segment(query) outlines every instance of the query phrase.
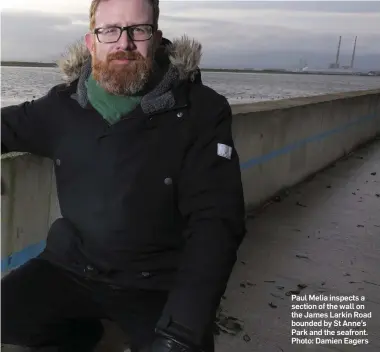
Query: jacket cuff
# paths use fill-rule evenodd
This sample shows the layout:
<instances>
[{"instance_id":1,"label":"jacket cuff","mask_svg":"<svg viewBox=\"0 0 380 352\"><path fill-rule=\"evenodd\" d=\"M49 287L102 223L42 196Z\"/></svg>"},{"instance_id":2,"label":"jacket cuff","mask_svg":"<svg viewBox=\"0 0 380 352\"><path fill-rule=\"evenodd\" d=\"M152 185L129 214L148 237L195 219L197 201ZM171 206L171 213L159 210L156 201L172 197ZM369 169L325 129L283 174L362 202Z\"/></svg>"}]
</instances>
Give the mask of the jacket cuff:
<instances>
[{"instance_id":1,"label":"jacket cuff","mask_svg":"<svg viewBox=\"0 0 380 352\"><path fill-rule=\"evenodd\" d=\"M162 338L171 341L178 346L180 350L187 352L203 352L200 346L198 346L191 342L189 337L183 335L186 333L180 325L176 324L175 323L169 331L160 329L161 328L156 327L155 331L157 338Z\"/></svg>"}]
</instances>

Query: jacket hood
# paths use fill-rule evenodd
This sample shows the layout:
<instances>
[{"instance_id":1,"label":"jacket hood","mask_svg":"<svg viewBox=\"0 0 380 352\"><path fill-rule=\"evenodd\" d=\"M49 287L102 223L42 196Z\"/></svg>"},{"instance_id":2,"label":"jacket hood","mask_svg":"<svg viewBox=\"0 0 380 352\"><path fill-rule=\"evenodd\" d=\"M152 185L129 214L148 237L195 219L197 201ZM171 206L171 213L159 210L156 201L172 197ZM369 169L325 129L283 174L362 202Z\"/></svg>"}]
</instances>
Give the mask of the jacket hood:
<instances>
[{"instance_id":1,"label":"jacket hood","mask_svg":"<svg viewBox=\"0 0 380 352\"><path fill-rule=\"evenodd\" d=\"M156 53L156 62L161 62L166 61L177 73L179 79L183 80L187 79L194 80L199 70L199 66L202 54L202 47L199 42L184 35L184 36L175 39L171 42L166 39L163 39L163 43L158 49ZM92 56L83 42L78 42L68 47L67 53L57 62L58 66L63 75L63 79L68 85L80 77L83 68Z\"/></svg>"}]
</instances>

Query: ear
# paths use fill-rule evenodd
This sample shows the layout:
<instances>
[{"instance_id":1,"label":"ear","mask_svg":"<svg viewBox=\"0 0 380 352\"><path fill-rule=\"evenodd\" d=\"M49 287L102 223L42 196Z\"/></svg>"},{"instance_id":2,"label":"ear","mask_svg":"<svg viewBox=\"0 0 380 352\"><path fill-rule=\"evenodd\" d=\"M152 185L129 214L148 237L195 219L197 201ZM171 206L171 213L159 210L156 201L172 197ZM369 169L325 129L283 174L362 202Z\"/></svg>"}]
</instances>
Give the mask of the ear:
<instances>
[{"instance_id":1,"label":"ear","mask_svg":"<svg viewBox=\"0 0 380 352\"><path fill-rule=\"evenodd\" d=\"M93 33L89 32L90 33L86 33L85 38L85 43L87 48L92 55L94 51L95 41L95 37Z\"/></svg>"}]
</instances>

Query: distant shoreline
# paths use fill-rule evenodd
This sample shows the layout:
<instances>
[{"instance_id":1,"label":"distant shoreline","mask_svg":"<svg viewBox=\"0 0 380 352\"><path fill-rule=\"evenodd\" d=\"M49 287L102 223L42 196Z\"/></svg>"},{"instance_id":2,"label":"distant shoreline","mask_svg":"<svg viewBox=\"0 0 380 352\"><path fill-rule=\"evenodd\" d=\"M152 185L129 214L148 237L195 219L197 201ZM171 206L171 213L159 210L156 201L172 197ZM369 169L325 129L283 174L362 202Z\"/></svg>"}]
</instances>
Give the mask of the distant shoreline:
<instances>
[{"instance_id":1,"label":"distant shoreline","mask_svg":"<svg viewBox=\"0 0 380 352\"><path fill-rule=\"evenodd\" d=\"M304 72L290 71L283 69L264 69L260 70L250 69L234 69L212 68L201 68L201 72L217 72L240 73L258 73L281 74L290 74L313 75L340 75L345 76L356 75L367 76L367 74L355 74L335 72L324 72L312 71ZM56 63L31 62L14 61L1 61L0 66L9 67L57 67Z\"/></svg>"},{"instance_id":2,"label":"distant shoreline","mask_svg":"<svg viewBox=\"0 0 380 352\"><path fill-rule=\"evenodd\" d=\"M32 62L28 62L10 61L1 61L1 66L5 66L24 67L57 67L57 64L53 63L46 63Z\"/></svg>"}]
</instances>

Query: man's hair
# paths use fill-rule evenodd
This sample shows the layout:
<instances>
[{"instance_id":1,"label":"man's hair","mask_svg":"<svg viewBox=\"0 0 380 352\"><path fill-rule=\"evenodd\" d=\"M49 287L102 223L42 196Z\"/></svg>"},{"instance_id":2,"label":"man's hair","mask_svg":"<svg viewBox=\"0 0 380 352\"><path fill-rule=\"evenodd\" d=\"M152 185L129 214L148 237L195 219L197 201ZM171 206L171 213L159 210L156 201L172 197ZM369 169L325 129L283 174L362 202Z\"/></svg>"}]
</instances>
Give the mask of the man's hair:
<instances>
[{"instance_id":1,"label":"man's hair","mask_svg":"<svg viewBox=\"0 0 380 352\"><path fill-rule=\"evenodd\" d=\"M90 8L90 15L89 13L90 21L90 30L93 30L95 27L95 14L100 2L104 1L108 1L106 0L92 0ZM156 30L158 28L159 10L159 0L147 0L145 1L149 1L153 9L153 24Z\"/></svg>"}]
</instances>

